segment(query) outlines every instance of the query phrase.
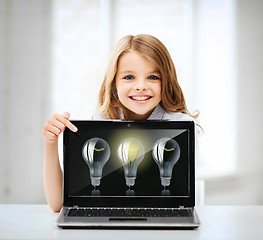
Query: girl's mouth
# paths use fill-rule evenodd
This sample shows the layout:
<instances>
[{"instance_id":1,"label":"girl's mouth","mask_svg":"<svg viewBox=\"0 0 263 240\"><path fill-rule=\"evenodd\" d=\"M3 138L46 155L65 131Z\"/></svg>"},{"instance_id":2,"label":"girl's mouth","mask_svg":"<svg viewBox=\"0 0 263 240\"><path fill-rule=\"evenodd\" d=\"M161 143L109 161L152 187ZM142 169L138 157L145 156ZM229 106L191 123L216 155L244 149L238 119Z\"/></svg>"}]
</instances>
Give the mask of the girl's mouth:
<instances>
[{"instance_id":1,"label":"girl's mouth","mask_svg":"<svg viewBox=\"0 0 263 240\"><path fill-rule=\"evenodd\" d=\"M139 96L129 96L130 99L141 102L146 101L152 98L152 96L146 95L143 95Z\"/></svg>"}]
</instances>

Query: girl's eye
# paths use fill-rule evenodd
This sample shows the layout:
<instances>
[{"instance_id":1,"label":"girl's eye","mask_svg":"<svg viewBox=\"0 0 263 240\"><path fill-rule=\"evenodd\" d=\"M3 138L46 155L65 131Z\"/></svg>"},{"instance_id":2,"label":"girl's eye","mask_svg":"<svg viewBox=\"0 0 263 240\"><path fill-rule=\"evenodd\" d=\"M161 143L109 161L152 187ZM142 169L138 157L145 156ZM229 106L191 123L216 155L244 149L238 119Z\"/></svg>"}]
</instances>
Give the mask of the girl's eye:
<instances>
[{"instance_id":1,"label":"girl's eye","mask_svg":"<svg viewBox=\"0 0 263 240\"><path fill-rule=\"evenodd\" d=\"M124 79L129 80L135 79L134 78L134 77L130 75L126 76L125 75Z\"/></svg>"},{"instance_id":2,"label":"girl's eye","mask_svg":"<svg viewBox=\"0 0 263 240\"><path fill-rule=\"evenodd\" d=\"M153 75L148 78L151 80L155 80L159 79L157 76Z\"/></svg>"}]
</instances>

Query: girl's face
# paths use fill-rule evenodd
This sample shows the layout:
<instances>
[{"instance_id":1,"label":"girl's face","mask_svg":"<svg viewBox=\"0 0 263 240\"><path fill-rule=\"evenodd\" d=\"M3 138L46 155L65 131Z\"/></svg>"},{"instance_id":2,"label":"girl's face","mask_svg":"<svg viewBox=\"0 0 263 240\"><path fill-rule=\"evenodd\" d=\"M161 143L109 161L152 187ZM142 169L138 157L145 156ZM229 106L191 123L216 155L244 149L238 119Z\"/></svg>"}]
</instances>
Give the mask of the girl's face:
<instances>
[{"instance_id":1,"label":"girl's face","mask_svg":"<svg viewBox=\"0 0 263 240\"><path fill-rule=\"evenodd\" d=\"M147 119L154 109L158 104L161 100L161 82L160 75L159 71L142 57L134 51L130 51L119 58L118 67L116 75L116 86L118 98L125 108L124 109L124 114L127 119L134 120L140 120Z\"/></svg>"}]
</instances>

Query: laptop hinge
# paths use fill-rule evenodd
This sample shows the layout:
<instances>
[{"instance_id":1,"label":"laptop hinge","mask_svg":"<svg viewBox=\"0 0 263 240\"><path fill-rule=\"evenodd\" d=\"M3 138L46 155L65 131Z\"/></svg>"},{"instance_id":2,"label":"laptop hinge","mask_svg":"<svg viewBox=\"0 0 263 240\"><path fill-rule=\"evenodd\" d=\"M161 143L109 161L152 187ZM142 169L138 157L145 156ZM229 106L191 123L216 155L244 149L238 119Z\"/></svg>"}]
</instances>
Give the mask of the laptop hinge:
<instances>
[{"instance_id":1,"label":"laptop hinge","mask_svg":"<svg viewBox=\"0 0 263 240\"><path fill-rule=\"evenodd\" d=\"M182 206L179 206L179 209L184 209L186 207Z\"/></svg>"},{"instance_id":2,"label":"laptop hinge","mask_svg":"<svg viewBox=\"0 0 263 240\"><path fill-rule=\"evenodd\" d=\"M78 205L73 205L73 208L78 208Z\"/></svg>"}]
</instances>

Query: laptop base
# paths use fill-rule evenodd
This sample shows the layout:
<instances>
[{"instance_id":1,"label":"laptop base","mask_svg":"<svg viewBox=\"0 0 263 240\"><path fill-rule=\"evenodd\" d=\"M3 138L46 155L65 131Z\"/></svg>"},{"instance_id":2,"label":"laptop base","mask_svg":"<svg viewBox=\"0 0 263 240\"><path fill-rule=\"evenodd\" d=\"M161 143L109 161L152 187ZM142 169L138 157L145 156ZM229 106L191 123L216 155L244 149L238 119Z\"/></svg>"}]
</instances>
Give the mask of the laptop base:
<instances>
[{"instance_id":1,"label":"laptop base","mask_svg":"<svg viewBox=\"0 0 263 240\"><path fill-rule=\"evenodd\" d=\"M188 229L189 230L194 229L200 226L200 222L196 214L194 209L191 209L192 213L192 217L157 217L159 218L153 217L72 217L66 216L67 211L68 213L68 208L64 207L61 211L58 219L56 223L58 227L67 229L73 228L102 229L112 228L119 229L164 229L162 230L169 229L178 229L184 230Z\"/></svg>"}]
</instances>

